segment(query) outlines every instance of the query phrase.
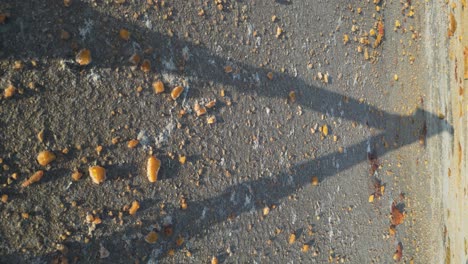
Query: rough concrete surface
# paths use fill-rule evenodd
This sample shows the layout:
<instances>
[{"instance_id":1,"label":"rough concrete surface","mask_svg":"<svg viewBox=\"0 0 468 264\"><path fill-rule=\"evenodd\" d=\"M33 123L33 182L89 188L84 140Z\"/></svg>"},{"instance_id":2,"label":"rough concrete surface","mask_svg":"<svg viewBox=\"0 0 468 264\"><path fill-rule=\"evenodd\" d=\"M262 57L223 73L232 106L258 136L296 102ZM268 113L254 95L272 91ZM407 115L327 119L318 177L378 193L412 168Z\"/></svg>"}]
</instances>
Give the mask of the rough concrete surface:
<instances>
[{"instance_id":1,"label":"rough concrete surface","mask_svg":"<svg viewBox=\"0 0 468 264\"><path fill-rule=\"evenodd\" d=\"M183 1L89 0L48 1L44 0L1 0L0 6L0 61L0 156L1 160L0 179L0 263L429 263L447 263L447 252L456 253L463 264L467 255L447 242L446 209L452 198L444 197L445 155L453 150L442 147L451 143L455 135L451 108L445 107L443 85L449 86L449 62L440 60L449 48L448 14L453 8L447 1L397 0L365 1L333 0L187 0ZM150 184L146 176L146 161L151 154L162 160L158 181ZM93 184L87 169L95 164L106 168L106 180L101 184ZM36 161L38 152L51 150L57 158L44 167ZM78 65L76 55L83 49L90 49L92 60L88 65ZM41 180L23 188L23 183L39 169L45 172ZM198 117L196 108L215 100L215 105ZM185 89L176 100L171 99L171 90L178 85ZM160 79L166 91L156 95L152 84ZM156 232L158 239L153 244L147 241L149 232ZM126 143L134 138L139 141L135 148L129 148ZM135 200L140 208L132 215L129 209ZM464 218L457 218L450 230L456 230ZM84 176L76 181L71 178L76 170ZM129 60L135 53L142 59L138 63ZM145 72L144 59L150 62L150 70Z\"/></svg>"}]
</instances>

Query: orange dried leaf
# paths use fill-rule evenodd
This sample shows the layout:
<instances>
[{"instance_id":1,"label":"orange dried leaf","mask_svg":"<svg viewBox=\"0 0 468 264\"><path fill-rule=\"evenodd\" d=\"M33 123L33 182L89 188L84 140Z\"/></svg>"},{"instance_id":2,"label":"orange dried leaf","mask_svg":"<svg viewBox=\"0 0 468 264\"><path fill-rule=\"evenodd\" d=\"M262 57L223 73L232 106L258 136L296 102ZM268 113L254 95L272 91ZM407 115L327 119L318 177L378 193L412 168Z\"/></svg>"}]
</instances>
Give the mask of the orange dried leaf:
<instances>
[{"instance_id":1,"label":"orange dried leaf","mask_svg":"<svg viewBox=\"0 0 468 264\"><path fill-rule=\"evenodd\" d=\"M77 54L75 58L75 60L79 65L84 66L85 66L91 63L92 62L91 53L89 49L81 49Z\"/></svg>"},{"instance_id":2,"label":"orange dried leaf","mask_svg":"<svg viewBox=\"0 0 468 264\"><path fill-rule=\"evenodd\" d=\"M154 92L157 94L163 93L165 89L164 85L162 81L155 81L157 82L153 82L152 87L153 85Z\"/></svg>"},{"instance_id":3,"label":"orange dried leaf","mask_svg":"<svg viewBox=\"0 0 468 264\"><path fill-rule=\"evenodd\" d=\"M128 149L129 148L133 148L132 149L137 147L138 143L139 145L139 140L135 139L131 139L133 140L129 140L127 144Z\"/></svg>"},{"instance_id":4,"label":"orange dried leaf","mask_svg":"<svg viewBox=\"0 0 468 264\"><path fill-rule=\"evenodd\" d=\"M100 166L91 166L93 167L89 167L89 173L92 180L94 184L99 184L105 181L106 177L106 172L104 168Z\"/></svg>"},{"instance_id":5,"label":"orange dried leaf","mask_svg":"<svg viewBox=\"0 0 468 264\"><path fill-rule=\"evenodd\" d=\"M233 71L232 67L228 65L229 66L225 66L224 71L227 73L231 73Z\"/></svg>"},{"instance_id":6,"label":"orange dried leaf","mask_svg":"<svg viewBox=\"0 0 468 264\"><path fill-rule=\"evenodd\" d=\"M148 159L147 164L147 177L149 181L153 183L157 181L158 175L159 170L161 165L161 161L155 157L154 156L150 156Z\"/></svg>"},{"instance_id":7,"label":"orange dried leaf","mask_svg":"<svg viewBox=\"0 0 468 264\"><path fill-rule=\"evenodd\" d=\"M122 40L128 41L130 37L130 33L129 31L125 29L121 29L119 32L119 35Z\"/></svg>"},{"instance_id":8,"label":"orange dried leaf","mask_svg":"<svg viewBox=\"0 0 468 264\"><path fill-rule=\"evenodd\" d=\"M400 261L402 257L402 253L403 249L401 242L399 242L397 246L396 250L393 256L393 259L396 261Z\"/></svg>"},{"instance_id":9,"label":"orange dried leaf","mask_svg":"<svg viewBox=\"0 0 468 264\"><path fill-rule=\"evenodd\" d=\"M384 35L384 25L382 21L379 21L377 25L378 29L378 34L379 32L378 36L379 34L382 38Z\"/></svg>"},{"instance_id":10,"label":"orange dried leaf","mask_svg":"<svg viewBox=\"0 0 468 264\"><path fill-rule=\"evenodd\" d=\"M23 181L22 187L26 187L32 184L33 183L40 181L40 180L43 176L44 172L41 170L40 170L35 173L28 179L24 182Z\"/></svg>"},{"instance_id":11,"label":"orange dried leaf","mask_svg":"<svg viewBox=\"0 0 468 264\"><path fill-rule=\"evenodd\" d=\"M77 181L81 179L82 175L83 174L78 171L74 171L72 174L72 179L75 181Z\"/></svg>"},{"instance_id":12,"label":"orange dried leaf","mask_svg":"<svg viewBox=\"0 0 468 264\"><path fill-rule=\"evenodd\" d=\"M0 14L0 24L4 24L7 18L7 15L5 14Z\"/></svg>"},{"instance_id":13,"label":"orange dried leaf","mask_svg":"<svg viewBox=\"0 0 468 264\"><path fill-rule=\"evenodd\" d=\"M391 216L391 224L395 226L396 226L403 223L405 216L397 207L395 202L392 203Z\"/></svg>"},{"instance_id":14,"label":"orange dried leaf","mask_svg":"<svg viewBox=\"0 0 468 264\"><path fill-rule=\"evenodd\" d=\"M216 100L213 100L211 101L206 104L205 105L206 108L213 108L215 105L216 104Z\"/></svg>"},{"instance_id":15,"label":"orange dried leaf","mask_svg":"<svg viewBox=\"0 0 468 264\"><path fill-rule=\"evenodd\" d=\"M319 182L319 180L317 176L313 176L312 179L312 185L314 186L318 186Z\"/></svg>"},{"instance_id":16,"label":"orange dried leaf","mask_svg":"<svg viewBox=\"0 0 468 264\"><path fill-rule=\"evenodd\" d=\"M16 92L16 88L12 85L10 84L4 91L4 98L9 98L13 96Z\"/></svg>"},{"instance_id":17,"label":"orange dried leaf","mask_svg":"<svg viewBox=\"0 0 468 264\"><path fill-rule=\"evenodd\" d=\"M37 159L38 163L42 166L44 166L48 165L48 164L56 159L56 157L54 153L50 151L43 151L38 154Z\"/></svg>"},{"instance_id":18,"label":"orange dried leaf","mask_svg":"<svg viewBox=\"0 0 468 264\"><path fill-rule=\"evenodd\" d=\"M145 236L145 241L150 244L155 244L158 239L158 234L154 231L152 231Z\"/></svg>"},{"instance_id":19,"label":"orange dried leaf","mask_svg":"<svg viewBox=\"0 0 468 264\"><path fill-rule=\"evenodd\" d=\"M289 235L288 242L289 244L293 244L296 240L296 234L292 233Z\"/></svg>"},{"instance_id":20,"label":"orange dried leaf","mask_svg":"<svg viewBox=\"0 0 468 264\"><path fill-rule=\"evenodd\" d=\"M133 201L131 206L129 210L129 214L132 215L136 214L137 211L140 207L140 205L138 201Z\"/></svg>"},{"instance_id":21,"label":"orange dried leaf","mask_svg":"<svg viewBox=\"0 0 468 264\"><path fill-rule=\"evenodd\" d=\"M187 202L185 198L181 198L180 201L180 207L182 210L186 210L188 206L187 203Z\"/></svg>"},{"instance_id":22,"label":"orange dried leaf","mask_svg":"<svg viewBox=\"0 0 468 264\"><path fill-rule=\"evenodd\" d=\"M267 78L270 80L273 80L273 76L274 77L272 72L268 72L267 74Z\"/></svg>"},{"instance_id":23,"label":"orange dried leaf","mask_svg":"<svg viewBox=\"0 0 468 264\"><path fill-rule=\"evenodd\" d=\"M178 86L174 88L171 92L171 98L174 100L176 100L182 93L184 89L182 86Z\"/></svg>"},{"instance_id":24,"label":"orange dried leaf","mask_svg":"<svg viewBox=\"0 0 468 264\"><path fill-rule=\"evenodd\" d=\"M457 23L455 17L453 13L450 13L449 17L449 21L448 36L451 37L453 36L457 28Z\"/></svg>"},{"instance_id":25,"label":"orange dried leaf","mask_svg":"<svg viewBox=\"0 0 468 264\"><path fill-rule=\"evenodd\" d=\"M288 96L289 100L290 103L294 103L296 100L296 95L295 91L290 91Z\"/></svg>"},{"instance_id":26,"label":"orange dried leaf","mask_svg":"<svg viewBox=\"0 0 468 264\"><path fill-rule=\"evenodd\" d=\"M151 69L151 64L149 60L146 59L142 62L141 69L144 73L149 73Z\"/></svg>"},{"instance_id":27,"label":"orange dried leaf","mask_svg":"<svg viewBox=\"0 0 468 264\"><path fill-rule=\"evenodd\" d=\"M201 106L197 103L196 103L194 107L194 111L195 111L197 116L201 116L207 113L207 111L205 107Z\"/></svg>"},{"instance_id":28,"label":"orange dried leaf","mask_svg":"<svg viewBox=\"0 0 468 264\"><path fill-rule=\"evenodd\" d=\"M129 58L129 62L133 64L133 65L137 65L140 61L141 59L139 55L138 54L134 54Z\"/></svg>"},{"instance_id":29,"label":"orange dried leaf","mask_svg":"<svg viewBox=\"0 0 468 264\"><path fill-rule=\"evenodd\" d=\"M382 37L384 36L379 34L376 38L375 43L374 41L374 46L372 47L377 48L379 46L382 41Z\"/></svg>"}]
</instances>

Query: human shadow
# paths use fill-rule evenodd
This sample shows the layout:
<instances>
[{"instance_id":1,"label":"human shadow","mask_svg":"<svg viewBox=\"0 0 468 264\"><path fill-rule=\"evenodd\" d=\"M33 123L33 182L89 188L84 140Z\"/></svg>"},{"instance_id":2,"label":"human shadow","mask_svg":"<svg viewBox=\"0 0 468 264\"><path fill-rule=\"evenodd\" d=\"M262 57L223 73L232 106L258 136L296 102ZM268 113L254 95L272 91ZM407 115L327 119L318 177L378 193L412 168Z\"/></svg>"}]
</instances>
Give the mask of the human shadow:
<instances>
[{"instance_id":1,"label":"human shadow","mask_svg":"<svg viewBox=\"0 0 468 264\"><path fill-rule=\"evenodd\" d=\"M185 77L194 77L198 80L237 87L240 91L268 98L286 98L292 87L298 95L294 103L309 110L352 121L365 126L379 129L380 133L346 148L344 152L336 152L297 164L273 177L263 177L257 180L247 181L228 188L218 195L201 201L188 201L188 210L174 210L170 213L176 220L174 237L182 233L191 237L204 236L206 230L217 224L224 222L233 215L237 216L247 212L258 211L265 206L280 204L282 200L308 186L313 175L318 176L320 181L368 160L370 154L381 156L405 146L437 135L443 132L453 133L451 125L434 114L419 108L412 116L403 116L383 111L369 104L344 95L311 85L307 81L289 74L262 67L258 67L239 61L228 60L200 44L193 43L175 35L171 36L154 31L138 22L132 22L100 13L83 1L73 1L72 7L66 8L60 2L40 1L15 1L9 0L3 2L3 8L8 8L11 15L5 25L0 25L0 60L62 59L77 76L82 69L86 71L96 68L115 68L131 66L127 59L133 54L137 53L150 60L152 65L152 72L173 72ZM76 52L81 48L90 48L94 58L90 65L82 67L73 62ZM117 36L120 28L126 28L132 33L130 41L123 41ZM327 107L344 101L341 112L327 112ZM70 40L58 40L61 30L67 30L72 36ZM395 130L399 127L411 127L407 130L419 132L400 135ZM123 235L121 231L110 235L110 240L116 240ZM251 197L252 203L240 201L241 197ZM184 49L190 50L190 58L184 57ZM232 67L232 72L228 72L223 68L228 65ZM273 75L273 81L266 77L270 71ZM151 198L142 202L151 205ZM384 139L388 141L386 145L380 144ZM428 128L426 123L436 124ZM149 52L145 52L149 47L153 48ZM197 96L196 92L188 96ZM233 195L238 198L231 201Z\"/></svg>"}]
</instances>

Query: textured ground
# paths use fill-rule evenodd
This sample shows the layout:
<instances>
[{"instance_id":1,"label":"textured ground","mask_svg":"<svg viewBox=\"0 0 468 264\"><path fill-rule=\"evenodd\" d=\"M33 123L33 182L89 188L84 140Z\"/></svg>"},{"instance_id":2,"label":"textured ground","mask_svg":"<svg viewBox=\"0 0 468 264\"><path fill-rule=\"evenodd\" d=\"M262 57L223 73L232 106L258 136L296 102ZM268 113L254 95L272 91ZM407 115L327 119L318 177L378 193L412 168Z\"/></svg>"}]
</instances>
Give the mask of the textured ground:
<instances>
[{"instance_id":1,"label":"textured ground","mask_svg":"<svg viewBox=\"0 0 468 264\"><path fill-rule=\"evenodd\" d=\"M9 197L0 207L0 263L66 261L73 263L206 263L215 258L221 263L393 263L398 246L403 248L402 262L430 263L439 247L432 239L443 230L429 225L442 219L432 205L432 175L427 168L429 139L452 130L441 115L426 110L426 66L424 36L425 13L432 7L425 1L323 1L318 0L198 1L71 1L69 6L59 1L7 1L0 2L0 12L8 17L0 27L0 88L15 86L16 94L0 100L0 156L2 160L0 193ZM158 182L150 184L146 178L146 161L151 152L162 161ZM88 174L88 166L101 165L107 170L107 180L101 185L93 184ZM53 151L58 158L44 168L36 162L37 153L44 150ZM390 231L392 203L406 215L402 223ZM92 62L86 66L79 66L74 57L82 48L91 50ZM149 61L152 67L148 73L128 61L134 53ZM46 172L40 181L24 188L21 183L40 168ZM213 100L217 103L198 118L193 110L196 103L203 105ZM151 84L159 79L165 83L166 93L155 94ZM170 90L179 85L185 88L178 100L171 100ZM152 229L160 235L155 244L146 243L145 237ZM128 208L134 200L141 203L136 215L129 215ZM71 175L76 169L85 175L78 181L72 181ZM140 144L134 149L127 148L127 140L138 139ZM121 29L129 30L130 36L126 41L118 35ZM89 223L86 215L101 218L100 224Z\"/></svg>"}]
</instances>

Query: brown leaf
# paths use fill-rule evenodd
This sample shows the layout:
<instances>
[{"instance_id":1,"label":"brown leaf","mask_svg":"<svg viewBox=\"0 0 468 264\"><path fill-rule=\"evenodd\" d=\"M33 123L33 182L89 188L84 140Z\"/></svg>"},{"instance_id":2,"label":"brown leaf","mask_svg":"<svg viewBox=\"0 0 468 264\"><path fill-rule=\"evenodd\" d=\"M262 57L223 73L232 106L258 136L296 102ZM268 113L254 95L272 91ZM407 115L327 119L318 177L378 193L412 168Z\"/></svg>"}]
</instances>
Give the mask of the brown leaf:
<instances>
[{"instance_id":1,"label":"brown leaf","mask_svg":"<svg viewBox=\"0 0 468 264\"><path fill-rule=\"evenodd\" d=\"M370 170L370 175L373 176L378 169L380 165L378 160L377 153L374 151L372 151L367 153L368 157L368 160L371 167Z\"/></svg>"},{"instance_id":2,"label":"brown leaf","mask_svg":"<svg viewBox=\"0 0 468 264\"><path fill-rule=\"evenodd\" d=\"M402 257L402 253L403 249L401 242L399 242L397 246L396 250L393 256L393 259L396 261L400 261Z\"/></svg>"},{"instance_id":3,"label":"brown leaf","mask_svg":"<svg viewBox=\"0 0 468 264\"><path fill-rule=\"evenodd\" d=\"M395 202L392 203L391 214L391 224L395 226L396 226L403 223L405 216L397 207Z\"/></svg>"},{"instance_id":4,"label":"brown leaf","mask_svg":"<svg viewBox=\"0 0 468 264\"><path fill-rule=\"evenodd\" d=\"M448 36L451 37L453 36L457 28L457 23L455 17L453 13L450 13L449 17L449 21Z\"/></svg>"}]
</instances>

